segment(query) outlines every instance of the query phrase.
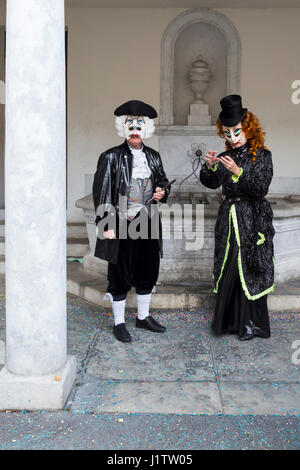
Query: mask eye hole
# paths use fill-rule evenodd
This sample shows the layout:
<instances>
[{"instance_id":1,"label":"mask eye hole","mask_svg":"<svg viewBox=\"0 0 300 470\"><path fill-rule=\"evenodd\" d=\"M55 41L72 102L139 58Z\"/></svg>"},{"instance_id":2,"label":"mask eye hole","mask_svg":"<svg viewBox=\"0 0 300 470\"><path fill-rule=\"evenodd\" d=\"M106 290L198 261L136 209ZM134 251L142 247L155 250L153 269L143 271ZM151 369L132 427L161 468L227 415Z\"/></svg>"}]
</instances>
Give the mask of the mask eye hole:
<instances>
[{"instance_id":1,"label":"mask eye hole","mask_svg":"<svg viewBox=\"0 0 300 470\"><path fill-rule=\"evenodd\" d=\"M133 119L129 118L127 120L127 124L131 125L133 123Z\"/></svg>"},{"instance_id":2,"label":"mask eye hole","mask_svg":"<svg viewBox=\"0 0 300 470\"><path fill-rule=\"evenodd\" d=\"M138 119L138 121L137 121L139 125L142 125L143 123L143 119Z\"/></svg>"},{"instance_id":3,"label":"mask eye hole","mask_svg":"<svg viewBox=\"0 0 300 470\"><path fill-rule=\"evenodd\" d=\"M234 130L233 133L236 136L238 136L240 133L242 129L240 128L238 128ZM231 134L229 131L225 130L224 133L228 138L229 136L230 138Z\"/></svg>"}]
</instances>

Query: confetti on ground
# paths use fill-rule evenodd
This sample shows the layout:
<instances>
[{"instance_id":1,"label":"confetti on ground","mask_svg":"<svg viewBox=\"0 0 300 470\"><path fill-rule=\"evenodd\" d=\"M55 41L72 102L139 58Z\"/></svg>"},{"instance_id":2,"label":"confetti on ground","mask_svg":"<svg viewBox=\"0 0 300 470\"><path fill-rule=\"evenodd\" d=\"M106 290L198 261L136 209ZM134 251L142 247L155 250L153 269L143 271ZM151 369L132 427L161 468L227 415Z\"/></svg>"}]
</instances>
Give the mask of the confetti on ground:
<instances>
[{"instance_id":1,"label":"confetti on ground","mask_svg":"<svg viewBox=\"0 0 300 470\"><path fill-rule=\"evenodd\" d=\"M291 362L292 341L300 338L300 312L270 312L272 337L266 340L258 338L242 344L234 334L216 338L210 332L211 311L203 309L152 310L152 315L167 327L166 333L158 336L147 331L138 331L135 327L136 312L132 309L126 310L126 322L133 339L131 345L118 343L112 335L112 315L110 310L101 308L72 295L68 295L68 354L76 355L77 363L76 384L63 411L53 412L45 411L35 412L6 410L0 414L0 449L219 449L299 449L299 367ZM0 297L0 340L5 339L5 299ZM120 441L120 423L124 424Z\"/></svg>"}]
</instances>

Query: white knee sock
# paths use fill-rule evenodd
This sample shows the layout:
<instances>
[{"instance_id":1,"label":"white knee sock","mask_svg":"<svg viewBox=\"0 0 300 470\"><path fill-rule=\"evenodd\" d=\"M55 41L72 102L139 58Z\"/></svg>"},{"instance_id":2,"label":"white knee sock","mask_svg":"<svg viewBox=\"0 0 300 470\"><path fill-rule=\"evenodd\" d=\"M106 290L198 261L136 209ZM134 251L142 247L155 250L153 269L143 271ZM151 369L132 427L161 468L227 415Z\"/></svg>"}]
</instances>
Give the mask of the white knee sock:
<instances>
[{"instance_id":1,"label":"white knee sock","mask_svg":"<svg viewBox=\"0 0 300 470\"><path fill-rule=\"evenodd\" d=\"M123 300L118 301L114 301L112 296L110 293L106 293L104 297L104 301L105 300L109 299L111 301L114 318L114 325L117 325L121 323L125 323L125 312L126 298Z\"/></svg>"},{"instance_id":2,"label":"white knee sock","mask_svg":"<svg viewBox=\"0 0 300 470\"><path fill-rule=\"evenodd\" d=\"M143 295L139 294L136 294L137 298L138 318L141 320L145 319L148 315L149 317L149 310L151 299L152 293Z\"/></svg>"},{"instance_id":3,"label":"white knee sock","mask_svg":"<svg viewBox=\"0 0 300 470\"><path fill-rule=\"evenodd\" d=\"M114 318L114 324L117 325L121 323L125 323L125 311L126 299L119 301L113 301L112 303L112 307Z\"/></svg>"}]
</instances>

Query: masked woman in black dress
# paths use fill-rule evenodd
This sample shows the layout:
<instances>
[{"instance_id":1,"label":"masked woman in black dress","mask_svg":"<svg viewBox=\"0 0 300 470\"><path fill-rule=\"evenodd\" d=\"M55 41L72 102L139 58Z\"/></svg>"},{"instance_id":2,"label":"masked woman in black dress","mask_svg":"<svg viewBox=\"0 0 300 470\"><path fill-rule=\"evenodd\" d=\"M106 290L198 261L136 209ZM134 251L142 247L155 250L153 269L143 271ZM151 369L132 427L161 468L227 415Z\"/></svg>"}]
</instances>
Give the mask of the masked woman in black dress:
<instances>
[{"instance_id":1,"label":"masked woman in black dress","mask_svg":"<svg viewBox=\"0 0 300 470\"><path fill-rule=\"evenodd\" d=\"M214 151L208 151L200 172L200 180L205 186L214 189L222 185L223 200L219 209L215 227L214 280L214 291L216 295L216 302L212 324L212 329L217 336L226 333L237 333L240 340L249 340L257 336L266 338L270 336L270 329L267 304L267 296L274 288L273 210L265 197L273 176L272 153L264 144L264 134L257 118L253 113L242 107L241 97L237 95L230 95L223 98L220 102L222 110L217 121L218 135L226 140L226 151L218 154Z\"/></svg>"}]
</instances>

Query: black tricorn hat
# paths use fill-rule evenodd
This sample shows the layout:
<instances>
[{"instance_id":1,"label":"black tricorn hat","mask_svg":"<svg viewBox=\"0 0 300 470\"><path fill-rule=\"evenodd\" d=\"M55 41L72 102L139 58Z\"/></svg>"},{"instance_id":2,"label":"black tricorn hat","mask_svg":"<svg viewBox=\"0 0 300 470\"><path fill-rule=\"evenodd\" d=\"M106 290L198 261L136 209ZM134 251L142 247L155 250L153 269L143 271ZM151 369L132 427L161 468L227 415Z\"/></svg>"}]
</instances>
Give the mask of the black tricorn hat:
<instances>
[{"instance_id":1,"label":"black tricorn hat","mask_svg":"<svg viewBox=\"0 0 300 470\"><path fill-rule=\"evenodd\" d=\"M242 100L240 95L233 94L223 97L220 102L222 110L219 115L219 120L222 125L232 127L239 123L245 116L247 112L247 108L242 108Z\"/></svg>"},{"instance_id":2,"label":"black tricorn hat","mask_svg":"<svg viewBox=\"0 0 300 470\"><path fill-rule=\"evenodd\" d=\"M147 104L144 102L137 100L131 100L119 106L114 112L116 116L126 115L137 116L147 116L152 119L157 117L157 113L155 109L151 106Z\"/></svg>"}]
</instances>

